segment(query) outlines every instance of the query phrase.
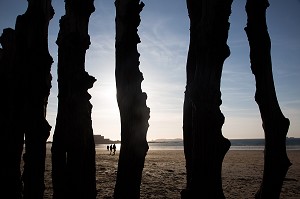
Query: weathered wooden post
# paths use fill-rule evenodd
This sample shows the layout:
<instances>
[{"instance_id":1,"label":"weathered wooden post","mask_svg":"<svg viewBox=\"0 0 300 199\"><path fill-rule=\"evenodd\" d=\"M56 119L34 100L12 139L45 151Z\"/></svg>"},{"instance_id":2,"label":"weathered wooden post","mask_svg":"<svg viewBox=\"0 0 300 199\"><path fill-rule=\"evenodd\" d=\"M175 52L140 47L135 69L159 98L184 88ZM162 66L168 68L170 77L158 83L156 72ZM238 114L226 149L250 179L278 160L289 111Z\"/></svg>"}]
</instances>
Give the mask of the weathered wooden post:
<instances>
[{"instance_id":1,"label":"weathered wooden post","mask_svg":"<svg viewBox=\"0 0 300 199\"><path fill-rule=\"evenodd\" d=\"M227 42L229 26L228 20L231 13L231 6L232 0L203 0L199 2L195 0L187 0L187 2L191 24L191 42L196 43L190 49L188 60L188 73L189 77L186 89L186 99L191 100L192 110L192 117L192 132L191 142L188 142L189 146L185 146L185 150L189 155L192 166L190 166L191 172L187 173L189 178L187 190L182 192L182 198L225 198L223 192L221 175L223 159L230 146L229 140L223 137L221 129L225 118L220 110L221 100L220 84L222 72L223 64L225 60L230 54L230 50L226 43ZM192 147L188 151L187 147Z\"/></svg>"},{"instance_id":2,"label":"weathered wooden post","mask_svg":"<svg viewBox=\"0 0 300 199\"><path fill-rule=\"evenodd\" d=\"M58 87L59 91L58 98L58 110L55 129L51 151L52 151L52 175L54 195L54 199L78 198L95 199L97 194L96 192L95 145L93 135L91 116L92 106L90 102L91 95L88 93L88 89L92 88L93 84L96 80L85 71L85 54L90 44L90 39L88 31L89 16L95 11L93 0L65 0L65 4L66 14L60 19L60 31L57 39L58 51Z\"/></svg>"},{"instance_id":3,"label":"weathered wooden post","mask_svg":"<svg viewBox=\"0 0 300 199\"><path fill-rule=\"evenodd\" d=\"M202 14L202 10L193 8L200 8L202 1L186 1L187 5L188 12L190 20L190 40L187 60L186 67L186 87L183 110L183 133L184 147L184 151L186 162L186 172L187 174L186 178L187 182L186 183L186 189L182 191L183 198L190 189L192 174L192 154L193 136L192 131L193 133L193 107L191 99L189 94L187 90L193 82L195 75L196 63L197 53L196 55L197 33L197 24L201 19Z\"/></svg>"},{"instance_id":4,"label":"weathered wooden post","mask_svg":"<svg viewBox=\"0 0 300 199\"><path fill-rule=\"evenodd\" d=\"M255 77L256 83L256 88L255 99L259 107L262 120L262 124L265 134L264 168L263 179L260 188L256 194L255 198L260 199L272 199L279 198L283 182L287 172L291 164L287 156L286 149L286 138L290 122L283 114L281 110L277 99L273 77L272 71L271 52L271 42L267 28L266 15L266 10L269 5L268 0L247 0L246 8L248 19L245 30L248 37L250 49L250 53L251 69Z\"/></svg>"},{"instance_id":5,"label":"weathered wooden post","mask_svg":"<svg viewBox=\"0 0 300 199\"><path fill-rule=\"evenodd\" d=\"M140 39L137 33L137 29L140 23L140 13L145 5L139 0L116 0L116 41L115 45L116 49L116 67L115 72L117 92L117 99L120 112L121 124L121 146L118 167L117 180L114 195L115 198L139 198L140 194L140 187L145 158L148 148L148 144L146 138L147 131L149 126L148 122L150 110L146 104L147 95L141 90L141 83L143 80L143 76L139 69L139 54L137 50L137 44L140 43Z\"/></svg>"},{"instance_id":6,"label":"weathered wooden post","mask_svg":"<svg viewBox=\"0 0 300 199\"><path fill-rule=\"evenodd\" d=\"M24 184L23 198L28 199L42 199L44 192L44 179L46 148L46 142L49 135L51 127L46 120L46 109L51 86L51 76L50 71L53 60L48 51L48 25L54 14L54 11L51 5L51 0L28 0L28 8L24 14L17 17L15 31L15 61L13 69L16 81L14 88L12 103L14 104L11 111L11 120L10 124L12 124L10 131L11 136L16 136L13 142L18 143L15 150L22 152L23 143L25 134L24 172L22 177ZM13 160L19 162L19 157ZM16 167L21 165L15 165Z\"/></svg>"},{"instance_id":7,"label":"weathered wooden post","mask_svg":"<svg viewBox=\"0 0 300 199\"><path fill-rule=\"evenodd\" d=\"M20 114L20 110L23 105L20 101L21 95L18 99L18 104L16 98L21 91L19 87L20 83L19 74L16 64L16 47L15 30L10 28L5 28L0 38L0 42L2 46L1 52L2 52L0 59L0 75L1 73L0 84L1 90L5 97L1 97L1 103L0 122L1 126L0 139L1 141L0 150L4 152L2 157L2 161L0 165L0 192L5 196L9 196L13 199L18 199L22 197L22 188L20 164L24 141L24 131L19 127L24 128L20 125L14 125L20 122L16 120Z\"/></svg>"}]
</instances>

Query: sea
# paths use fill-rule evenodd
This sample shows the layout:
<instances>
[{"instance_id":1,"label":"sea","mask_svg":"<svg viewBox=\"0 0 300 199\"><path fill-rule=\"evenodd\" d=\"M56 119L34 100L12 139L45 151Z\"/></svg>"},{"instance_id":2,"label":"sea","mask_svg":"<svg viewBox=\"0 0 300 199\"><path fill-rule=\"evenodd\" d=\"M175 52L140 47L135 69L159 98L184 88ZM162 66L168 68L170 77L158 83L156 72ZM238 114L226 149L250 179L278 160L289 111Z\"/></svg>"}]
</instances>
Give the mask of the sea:
<instances>
[{"instance_id":1,"label":"sea","mask_svg":"<svg viewBox=\"0 0 300 199\"><path fill-rule=\"evenodd\" d=\"M231 144L230 150L264 150L264 139L232 139L230 140ZM181 141L175 140L177 141L168 140L170 141L154 141L148 142L149 148L149 150L183 150L183 143L182 139ZM300 138L287 138L286 141L286 146L287 150L300 150ZM96 149L105 149L111 144L96 144ZM120 146L119 142L116 146L117 150L120 150Z\"/></svg>"}]
</instances>

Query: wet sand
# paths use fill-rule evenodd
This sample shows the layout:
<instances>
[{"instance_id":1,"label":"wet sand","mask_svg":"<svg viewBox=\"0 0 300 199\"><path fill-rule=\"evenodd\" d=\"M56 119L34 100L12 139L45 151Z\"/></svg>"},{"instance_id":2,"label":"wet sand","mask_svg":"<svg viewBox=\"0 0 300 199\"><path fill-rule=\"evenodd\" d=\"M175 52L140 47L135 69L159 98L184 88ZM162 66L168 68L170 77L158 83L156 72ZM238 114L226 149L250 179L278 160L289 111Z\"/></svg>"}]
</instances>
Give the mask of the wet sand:
<instances>
[{"instance_id":1,"label":"wet sand","mask_svg":"<svg viewBox=\"0 0 300 199\"><path fill-rule=\"evenodd\" d=\"M180 199L180 192L185 186L185 163L183 151L179 150L165 150L161 151L155 150L150 150L146 157L141 188L141 198L146 199ZM240 199L253 198L260 185L262 179L263 167L263 151L230 150L226 155L223 164L222 176L223 180L223 187L226 198L233 199ZM97 177L97 190L98 192L97 199L108 199L112 198L115 183L118 159L118 150L116 155L112 156L105 150L97 150L96 161ZM292 150L287 152L290 160L293 164L290 168L286 176L283 186L281 196L282 199L300 199L300 150ZM51 157L48 153L46 163L46 171L45 175L46 183L45 198L52 198L51 165Z\"/></svg>"}]
</instances>

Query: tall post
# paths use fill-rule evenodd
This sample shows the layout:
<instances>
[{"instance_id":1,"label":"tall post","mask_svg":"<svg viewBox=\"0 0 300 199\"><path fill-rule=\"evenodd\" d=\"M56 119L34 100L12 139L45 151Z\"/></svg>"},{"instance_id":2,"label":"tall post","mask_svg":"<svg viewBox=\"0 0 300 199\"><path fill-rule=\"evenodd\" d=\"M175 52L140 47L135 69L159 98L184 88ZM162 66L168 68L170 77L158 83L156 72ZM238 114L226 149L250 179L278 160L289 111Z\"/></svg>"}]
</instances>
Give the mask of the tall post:
<instances>
[{"instance_id":1,"label":"tall post","mask_svg":"<svg viewBox=\"0 0 300 199\"><path fill-rule=\"evenodd\" d=\"M140 14L145 4L139 0L115 0L116 12L116 41L115 45L116 51L116 64L115 73L117 93L117 100L120 112L121 124L121 146L118 167L117 179L115 187L114 198L139 198L140 194L140 187L145 158L148 148L148 144L146 138L147 131L149 126L148 122L150 110L146 104L147 95L141 90L141 83L143 80L143 76L139 69L139 54L137 50L137 44L141 42L137 32L137 29L140 23Z\"/></svg>"},{"instance_id":2,"label":"tall post","mask_svg":"<svg viewBox=\"0 0 300 199\"><path fill-rule=\"evenodd\" d=\"M0 84L1 90L5 97L1 97L0 127L1 125L0 137L1 143L0 150L4 152L2 156L3 160L0 165L0 192L5 196L9 196L13 199L18 199L22 197L22 188L20 164L24 141L24 131L16 129L23 125L15 125L24 120L16 120L20 114L23 104L19 102L21 97L18 92L22 92L19 86L22 85L19 77L19 72L16 66L16 45L15 30L10 28L5 28L0 38L0 42L2 46L0 61L0 75L1 73Z\"/></svg>"},{"instance_id":3,"label":"tall post","mask_svg":"<svg viewBox=\"0 0 300 199\"><path fill-rule=\"evenodd\" d=\"M202 10L200 10L202 2L200 1L186 1L187 5L188 13L190 20L190 40L187 60L186 67L186 89L184 97L183 116L183 129L184 151L186 163L186 174L187 172L186 180L187 180L186 184L186 188L181 192L183 199L189 190L190 190L192 174L192 154L193 136L192 131L193 133L193 107L191 99L189 94L187 90L193 82L195 74L196 64L197 52L196 54L197 36L197 24L201 19L202 14Z\"/></svg>"},{"instance_id":4,"label":"tall post","mask_svg":"<svg viewBox=\"0 0 300 199\"><path fill-rule=\"evenodd\" d=\"M25 136L24 170L22 178L24 183L24 199L42 199L44 192L44 179L46 148L46 141L49 136L51 127L46 120L46 109L51 86L51 76L50 71L53 60L48 51L48 25L54 14L54 11L51 5L51 0L28 0L28 7L25 13L17 17L15 29L16 49L14 68L16 78L18 83L14 85L16 90L13 95L13 102L15 106L12 109L12 120L11 135L15 135L19 140L14 140L22 146L16 146L19 150L23 147L24 134Z\"/></svg>"},{"instance_id":5,"label":"tall post","mask_svg":"<svg viewBox=\"0 0 300 199\"><path fill-rule=\"evenodd\" d=\"M255 197L258 199L268 198L272 199L279 198L283 182L289 167L291 164L287 156L286 149L286 138L290 123L289 119L285 118L281 110L277 99L276 94L272 71L271 52L271 42L267 28L266 15L266 10L269 5L268 0L247 0L246 6L246 10L248 18L247 25L245 29L248 38L250 49L250 53L251 69L255 77L256 83L256 88L255 99L259 107L262 120L262 124L265 134L264 166L264 171L262 183Z\"/></svg>"},{"instance_id":6,"label":"tall post","mask_svg":"<svg viewBox=\"0 0 300 199\"><path fill-rule=\"evenodd\" d=\"M194 2L197 0L187 0L190 19L194 29L191 28L191 35L195 35L193 41L196 47L188 49L194 51L194 75L186 87L186 93L191 101L192 107L192 143L190 143L191 150L190 150L192 162L189 186L189 190L182 194L182 198L225 198L222 187L222 180L221 175L223 159L230 146L229 140L223 137L221 129L225 119L220 109L221 101L220 83L221 79L223 64L226 58L230 55L230 51L227 42L229 27L229 18L231 11L231 6L232 0L203 0L199 2Z\"/></svg>"},{"instance_id":7,"label":"tall post","mask_svg":"<svg viewBox=\"0 0 300 199\"><path fill-rule=\"evenodd\" d=\"M52 146L52 166L53 196L55 199L76 198L95 199L97 194L96 189L95 149L92 125L91 114L92 106L90 102L91 96L88 91L96 80L85 71L85 55L90 43L90 38L88 32L89 17L95 10L93 0L65 0L65 5L66 13L60 20L60 29L57 40L58 50L58 87L59 91L58 98L58 110Z\"/></svg>"}]
</instances>

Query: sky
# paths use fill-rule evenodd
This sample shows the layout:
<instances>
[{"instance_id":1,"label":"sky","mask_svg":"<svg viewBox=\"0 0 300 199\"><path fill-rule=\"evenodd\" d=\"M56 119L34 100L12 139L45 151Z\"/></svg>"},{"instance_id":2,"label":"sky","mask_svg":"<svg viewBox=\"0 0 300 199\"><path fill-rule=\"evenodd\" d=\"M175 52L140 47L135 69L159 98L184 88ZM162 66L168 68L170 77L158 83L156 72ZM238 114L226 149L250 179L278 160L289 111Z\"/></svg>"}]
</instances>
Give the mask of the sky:
<instances>
[{"instance_id":1,"label":"sky","mask_svg":"<svg viewBox=\"0 0 300 199\"><path fill-rule=\"evenodd\" d=\"M138 29L138 33L141 39L138 49L141 55L140 60L140 69L144 76L141 89L148 94L147 106L151 109L147 137L148 141L165 138L182 138L182 119L184 94L186 78L185 70L189 41L189 21L185 0L144 0L145 6L141 14L141 23ZM245 0L234 0L232 6L232 13L230 17L230 28L228 42L232 55L224 62L221 84L222 100L221 110L225 117L225 122L222 129L224 136L230 139L243 138L264 138L262 124L258 107L254 99L255 89L255 80L250 68L249 51L248 41L244 29L246 23ZM113 140L120 140L120 120L116 97L114 70L115 66L115 50L114 46L115 32L115 13L114 0L95 0L96 11L90 16L89 31L92 43L86 54L86 71L98 80L89 91L92 96L91 102L93 106L92 112L93 134L100 134ZM267 10L267 22L272 44L272 55L273 73L278 100L283 113L291 122L287 137L300 137L300 18L300 0L269 0L270 6ZM53 76L51 93L49 99L47 114L47 119L52 128L49 140L52 140L56 120L57 108L57 47L55 43L59 28L59 18L64 15L64 0L52 0L52 4L55 10L55 17L50 21L49 30L49 51L54 60L51 72ZM17 15L25 13L27 6L27 0L0 0L0 35L5 27L14 28Z\"/></svg>"}]
</instances>

